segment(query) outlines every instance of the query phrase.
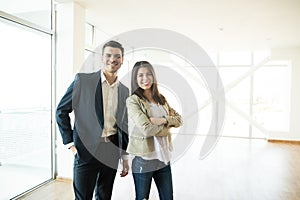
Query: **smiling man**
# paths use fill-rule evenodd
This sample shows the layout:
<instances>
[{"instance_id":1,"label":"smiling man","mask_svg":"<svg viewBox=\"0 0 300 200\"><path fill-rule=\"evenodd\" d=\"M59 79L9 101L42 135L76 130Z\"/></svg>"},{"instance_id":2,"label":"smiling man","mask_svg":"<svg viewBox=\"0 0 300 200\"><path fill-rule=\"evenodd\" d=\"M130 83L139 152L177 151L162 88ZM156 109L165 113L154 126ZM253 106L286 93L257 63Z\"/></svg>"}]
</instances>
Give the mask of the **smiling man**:
<instances>
[{"instance_id":1,"label":"smiling man","mask_svg":"<svg viewBox=\"0 0 300 200\"><path fill-rule=\"evenodd\" d=\"M126 99L129 94L128 88L121 83L118 79L117 73L123 63L123 59L124 49L121 44L115 41L110 41L105 43L102 49L102 60L104 64L103 69L97 72L88 74L78 73L58 105L56 112L56 118L63 142L74 154L74 164L73 185L76 200L91 200L94 192L96 199L107 200L111 199L113 186L117 170L119 158L123 159L123 168L120 175L123 177L127 175L129 169L128 158L125 152L128 142L128 121L126 105ZM75 118L74 128L72 129L69 114L74 110Z\"/></svg>"}]
</instances>

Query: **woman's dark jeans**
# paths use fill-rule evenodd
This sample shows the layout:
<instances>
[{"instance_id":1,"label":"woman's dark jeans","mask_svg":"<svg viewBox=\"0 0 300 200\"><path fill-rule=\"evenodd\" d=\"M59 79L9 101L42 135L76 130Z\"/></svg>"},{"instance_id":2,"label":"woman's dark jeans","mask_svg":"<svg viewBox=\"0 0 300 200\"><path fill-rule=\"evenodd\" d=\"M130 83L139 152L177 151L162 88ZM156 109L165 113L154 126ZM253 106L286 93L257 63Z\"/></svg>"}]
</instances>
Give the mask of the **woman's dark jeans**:
<instances>
[{"instance_id":1,"label":"woman's dark jeans","mask_svg":"<svg viewBox=\"0 0 300 200\"><path fill-rule=\"evenodd\" d=\"M145 160L140 157L134 157L132 164L133 176L135 185L136 199L137 200L149 199L149 195L151 187L152 178L153 178L157 187L159 194L160 200L173 200L173 195L172 176L170 164L166 165L162 162L156 159L154 160Z\"/></svg>"}]
</instances>

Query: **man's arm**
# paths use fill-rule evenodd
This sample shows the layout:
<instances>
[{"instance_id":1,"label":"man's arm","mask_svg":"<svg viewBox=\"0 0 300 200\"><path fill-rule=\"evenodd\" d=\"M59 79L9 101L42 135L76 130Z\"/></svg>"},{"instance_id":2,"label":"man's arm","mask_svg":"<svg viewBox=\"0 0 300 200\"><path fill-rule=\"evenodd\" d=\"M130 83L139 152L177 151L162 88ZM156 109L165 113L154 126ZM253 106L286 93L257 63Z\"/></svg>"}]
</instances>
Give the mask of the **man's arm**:
<instances>
[{"instance_id":1,"label":"man's arm","mask_svg":"<svg viewBox=\"0 0 300 200\"><path fill-rule=\"evenodd\" d=\"M72 96L74 84L74 81L73 81L67 90L65 94L62 98L60 102L57 107L56 112L56 121L62 137L63 143L65 145L70 143L73 142L73 131L71 126L71 122L69 114L73 111L72 100Z\"/></svg>"}]
</instances>

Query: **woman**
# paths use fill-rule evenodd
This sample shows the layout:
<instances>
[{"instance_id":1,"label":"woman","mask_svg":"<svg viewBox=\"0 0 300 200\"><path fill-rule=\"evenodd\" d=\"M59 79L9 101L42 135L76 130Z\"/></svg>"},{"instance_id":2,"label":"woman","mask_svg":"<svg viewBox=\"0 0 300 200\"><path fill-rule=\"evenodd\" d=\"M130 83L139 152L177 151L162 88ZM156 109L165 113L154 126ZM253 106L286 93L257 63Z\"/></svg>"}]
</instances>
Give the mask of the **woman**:
<instances>
[{"instance_id":1,"label":"woman","mask_svg":"<svg viewBox=\"0 0 300 200\"><path fill-rule=\"evenodd\" d=\"M156 184L159 194L161 200L172 200L173 198L172 173L171 175L170 159L172 147L171 135L169 131L170 127L178 127L182 125L182 117L173 109L168 104L164 96L159 93L157 83L155 72L153 67L148 61L142 61L135 63L132 72L131 84L132 96L128 97L126 102L128 110L128 115L133 122L133 127L130 132L127 152L135 156L132 162L132 167L136 196L136 200L148 199L150 191L152 178L153 178Z\"/></svg>"}]
</instances>

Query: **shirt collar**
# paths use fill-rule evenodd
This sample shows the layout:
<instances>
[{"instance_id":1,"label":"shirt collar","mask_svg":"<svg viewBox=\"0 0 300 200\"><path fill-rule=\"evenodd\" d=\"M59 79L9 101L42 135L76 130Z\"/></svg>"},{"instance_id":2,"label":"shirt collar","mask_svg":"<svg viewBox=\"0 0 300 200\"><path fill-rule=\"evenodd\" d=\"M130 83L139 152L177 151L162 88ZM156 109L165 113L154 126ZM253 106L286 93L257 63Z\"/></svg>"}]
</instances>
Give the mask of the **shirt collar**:
<instances>
[{"instance_id":1,"label":"shirt collar","mask_svg":"<svg viewBox=\"0 0 300 200\"><path fill-rule=\"evenodd\" d=\"M102 85L105 81L106 82L108 86L113 87L116 85L118 86L119 84L118 76L116 80L113 84L110 85L107 80L103 72L103 70L101 70L101 79Z\"/></svg>"}]
</instances>

